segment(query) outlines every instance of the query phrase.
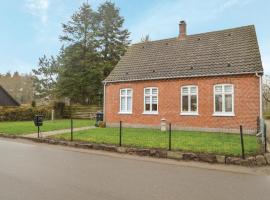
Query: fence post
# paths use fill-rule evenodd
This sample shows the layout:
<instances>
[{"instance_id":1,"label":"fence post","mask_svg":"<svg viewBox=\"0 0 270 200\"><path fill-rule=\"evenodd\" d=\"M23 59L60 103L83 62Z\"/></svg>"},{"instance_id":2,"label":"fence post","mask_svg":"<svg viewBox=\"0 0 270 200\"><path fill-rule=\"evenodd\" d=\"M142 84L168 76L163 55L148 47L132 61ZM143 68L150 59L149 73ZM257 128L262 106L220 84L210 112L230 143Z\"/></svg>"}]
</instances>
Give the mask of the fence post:
<instances>
[{"instance_id":1,"label":"fence post","mask_svg":"<svg viewBox=\"0 0 270 200\"><path fill-rule=\"evenodd\" d=\"M73 118L71 118L71 141L73 141Z\"/></svg>"},{"instance_id":2,"label":"fence post","mask_svg":"<svg viewBox=\"0 0 270 200\"><path fill-rule=\"evenodd\" d=\"M119 136L119 146L122 146L122 121L120 121L120 125Z\"/></svg>"},{"instance_id":3,"label":"fence post","mask_svg":"<svg viewBox=\"0 0 270 200\"><path fill-rule=\"evenodd\" d=\"M267 153L267 138L266 129L266 125L264 122L263 138L264 136L264 153Z\"/></svg>"},{"instance_id":4,"label":"fence post","mask_svg":"<svg viewBox=\"0 0 270 200\"><path fill-rule=\"evenodd\" d=\"M171 151L171 123L169 123L169 151Z\"/></svg>"},{"instance_id":5,"label":"fence post","mask_svg":"<svg viewBox=\"0 0 270 200\"><path fill-rule=\"evenodd\" d=\"M38 138L40 138L40 126L38 126Z\"/></svg>"},{"instance_id":6,"label":"fence post","mask_svg":"<svg viewBox=\"0 0 270 200\"><path fill-rule=\"evenodd\" d=\"M259 133L261 131L263 130L260 130L261 125L260 122L260 117L257 117L257 133Z\"/></svg>"},{"instance_id":7,"label":"fence post","mask_svg":"<svg viewBox=\"0 0 270 200\"><path fill-rule=\"evenodd\" d=\"M242 154L242 158L245 159L245 155L244 146L243 133L243 129L241 124L240 127L240 134L241 144Z\"/></svg>"}]
</instances>

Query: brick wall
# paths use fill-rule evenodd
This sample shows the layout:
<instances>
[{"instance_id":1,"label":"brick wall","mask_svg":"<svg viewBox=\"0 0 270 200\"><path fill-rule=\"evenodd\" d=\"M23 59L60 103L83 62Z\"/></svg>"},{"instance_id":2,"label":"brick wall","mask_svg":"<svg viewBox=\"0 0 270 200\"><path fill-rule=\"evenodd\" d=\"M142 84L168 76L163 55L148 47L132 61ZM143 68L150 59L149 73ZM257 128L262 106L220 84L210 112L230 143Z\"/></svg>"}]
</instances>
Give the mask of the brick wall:
<instances>
[{"instance_id":1,"label":"brick wall","mask_svg":"<svg viewBox=\"0 0 270 200\"><path fill-rule=\"evenodd\" d=\"M172 123L174 127L179 129L210 130L216 131L222 129L227 129L238 130L241 123L245 129L256 130L257 123L256 119L259 115L259 100L259 79L254 75L239 75L237 76L230 76L208 77L163 80L147 81L142 81L119 83L108 83L106 86L105 120L108 125L112 125L119 122L120 120L130 125L137 126L159 126L161 118L165 118L167 121ZM224 83L229 83L234 85L234 108L235 116L231 117L217 116L213 116L214 109L213 86L216 84L222 84ZM181 106L180 103L180 88L185 85L198 85L198 116L184 116L180 115ZM144 87L158 87L159 91L158 100L159 102L158 107L159 115L146 115L142 114L144 109ZM133 105L132 114L118 114L119 110L119 93L121 88L133 88Z\"/></svg>"}]
</instances>

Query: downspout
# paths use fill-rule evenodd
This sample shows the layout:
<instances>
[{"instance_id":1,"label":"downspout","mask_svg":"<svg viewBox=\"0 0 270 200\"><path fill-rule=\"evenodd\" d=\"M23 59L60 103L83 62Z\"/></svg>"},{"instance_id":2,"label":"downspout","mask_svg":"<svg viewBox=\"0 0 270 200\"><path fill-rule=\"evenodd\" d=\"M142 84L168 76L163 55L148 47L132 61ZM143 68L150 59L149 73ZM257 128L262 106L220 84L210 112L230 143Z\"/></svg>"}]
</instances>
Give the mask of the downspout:
<instances>
[{"instance_id":1,"label":"downspout","mask_svg":"<svg viewBox=\"0 0 270 200\"><path fill-rule=\"evenodd\" d=\"M103 101L103 121L106 121L105 118L106 109L105 111L106 105L106 82L104 82L104 88Z\"/></svg>"},{"instance_id":2,"label":"downspout","mask_svg":"<svg viewBox=\"0 0 270 200\"><path fill-rule=\"evenodd\" d=\"M259 83L260 97L260 119L264 118L263 117L262 112L262 75L259 75L257 71L255 74L259 79Z\"/></svg>"}]
</instances>

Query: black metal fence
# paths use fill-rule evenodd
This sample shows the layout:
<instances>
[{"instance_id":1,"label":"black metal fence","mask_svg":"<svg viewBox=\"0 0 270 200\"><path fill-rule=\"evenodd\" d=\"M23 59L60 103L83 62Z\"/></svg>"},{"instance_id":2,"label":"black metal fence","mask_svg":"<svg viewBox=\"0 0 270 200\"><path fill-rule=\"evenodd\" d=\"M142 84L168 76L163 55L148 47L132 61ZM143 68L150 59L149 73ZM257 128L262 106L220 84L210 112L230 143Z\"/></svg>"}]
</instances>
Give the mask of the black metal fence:
<instances>
[{"instance_id":1,"label":"black metal fence","mask_svg":"<svg viewBox=\"0 0 270 200\"><path fill-rule=\"evenodd\" d=\"M173 128L173 124L168 124L165 131L161 131L160 129L146 128L128 128L124 122L120 121L119 124L114 127L101 128L97 128L78 133L73 131L73 122L71 119L71 129L70 140L83 141L97 143L110 144L129 147L143 148L166 149L172 151L179 150L188 152L217 154L224 155L240 156L243 158L250 155L255 155L259 153L266 152L267 149L266 144L266 140L261 139L267 135L265 129L262 133L263 137L258 136L245 133L244 128L240 124L238 133L217 132L187 131L177 130Z\"/></svg>"},{"instance_id":2,"label":"black metal fence","mask_svg":"<svg viewBox=\"0 0 270 200\"><path fill-rule=\"evenodd\" d=\"M267 151L267 127L265 123L264 124L262 134L262 138L263 150L265 154Z\"/></svg>"}]
</instances>

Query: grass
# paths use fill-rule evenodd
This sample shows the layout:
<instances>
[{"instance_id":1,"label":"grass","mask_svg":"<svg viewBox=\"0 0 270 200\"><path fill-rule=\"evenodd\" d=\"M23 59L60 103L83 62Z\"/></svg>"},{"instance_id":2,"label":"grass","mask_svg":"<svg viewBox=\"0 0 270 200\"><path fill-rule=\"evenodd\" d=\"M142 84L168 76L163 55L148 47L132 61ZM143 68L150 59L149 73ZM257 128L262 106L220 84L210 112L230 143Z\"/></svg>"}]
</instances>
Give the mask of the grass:
<instances>
[{"instance_id":1,"label":"grass","mask_svg":"<svg viewBox=\"0 0 270 200\"><path fill-rule=\"evenodd\" d=\"M0 122L0 133L10 134L15 135L21 135L33 133L37 132L37 127L34 126L34 122L32 121L22 121L18 122ZM64 120L45 121L43 122L43 126L41 127L41 131L44 131L42 132L57 130L70 128L70 120L66 119L62 119ZM74 120L74 126L75 128L84 127L92 125L94 125L95 122L92 120L81 120L77 119L79 120Z\"/></svg>"},{"instance_id":2,"label":"grass","mask_svg":"<svg viewBox=\"0 0 270 200\"><path fill-rule=\"evenodd\" d=\"M183 131L172 131L172 150L179 150L195 152L212 153L224 155L230 155L237 156L241 155L240 137L238 134L220 133L199 132ZM165 133L158 130L150 129L145 129L123 128L122 141L123 146L132 146L142 148L157 148L168 149L168 133ZM119 128L97 128L95 129L87 130L74 133L74 140L81 141L96 143L112 144L119 145ZM260 146L257 140L256 136L246 135L245 134L244 139L245 150L246 154L251 155L258 153L260 150ZM70 134L61 134L52 137L60 139L70 140Z\"/></svg>"}]
</instances>

